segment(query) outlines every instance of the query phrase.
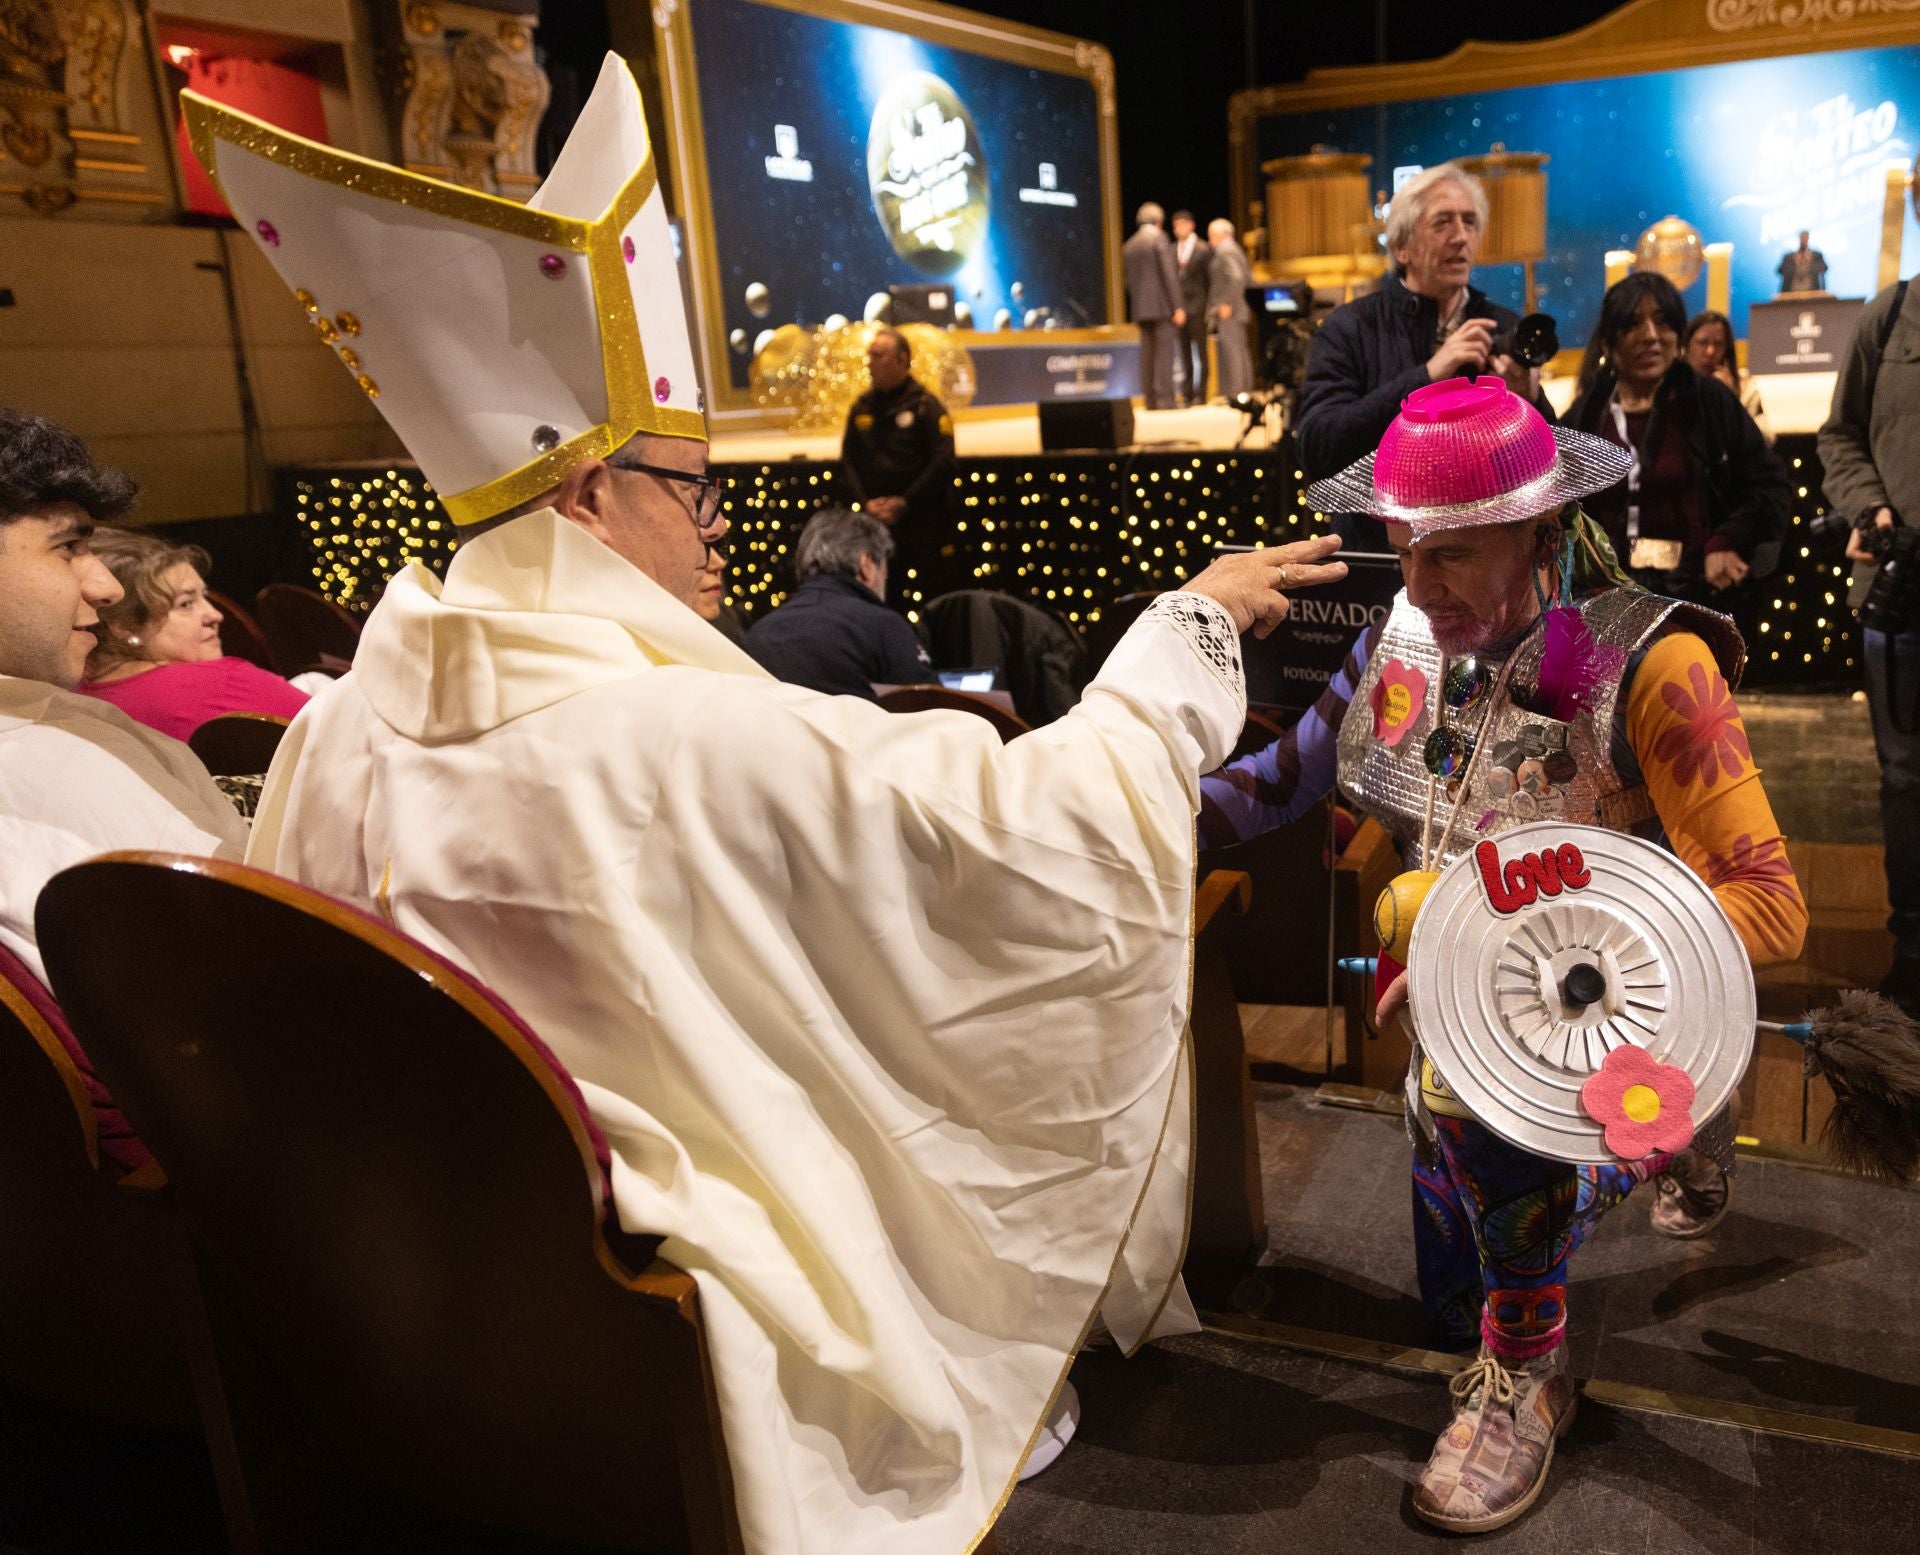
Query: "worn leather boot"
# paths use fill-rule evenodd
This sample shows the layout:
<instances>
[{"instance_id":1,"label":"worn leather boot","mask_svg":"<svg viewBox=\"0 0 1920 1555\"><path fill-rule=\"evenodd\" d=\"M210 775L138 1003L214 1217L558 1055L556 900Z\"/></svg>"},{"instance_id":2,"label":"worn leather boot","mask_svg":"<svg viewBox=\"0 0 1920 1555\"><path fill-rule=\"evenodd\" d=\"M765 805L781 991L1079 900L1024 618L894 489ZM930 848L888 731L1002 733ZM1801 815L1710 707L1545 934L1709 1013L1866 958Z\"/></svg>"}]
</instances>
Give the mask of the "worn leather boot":
<instances>
[{"instance_id":1,"label":"worn leather boot","mask_svg":"<svg viewBox=\"0 0 1920 1555\"><path fill-rule=\"evenodd\" d=\"M1571 1421L1577 1399L1564 1342L1543 1356L1510 1368L1484 1346L1477 1361L1455 1377L1450 1386L1457 1407L1452 1423L1439 1438L1414 1490L1413 1509L1424 1521L1457 1533L1478 1533L1497 1529L1519 1517L1533 1504L1543 1486L1557 1439Z\"/></svg>"}]
</instances>

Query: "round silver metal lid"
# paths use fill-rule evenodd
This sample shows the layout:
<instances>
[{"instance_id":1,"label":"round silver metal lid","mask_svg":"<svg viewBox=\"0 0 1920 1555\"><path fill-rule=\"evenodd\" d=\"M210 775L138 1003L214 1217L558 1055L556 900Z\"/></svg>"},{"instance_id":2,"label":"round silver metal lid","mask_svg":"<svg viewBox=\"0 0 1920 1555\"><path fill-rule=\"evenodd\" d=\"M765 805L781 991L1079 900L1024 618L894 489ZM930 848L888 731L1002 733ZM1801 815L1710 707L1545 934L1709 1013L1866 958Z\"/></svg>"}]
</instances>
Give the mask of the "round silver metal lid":
<instances>
[{"instance_id":1,"label":"round silver metal lid","mask_svg":"<svg viewBox=\"0 0 1920 1555\"><path fill-rule=\"evenodd\" d=\"M1582 1111L1579 1090L1614 1047L1630 1043L1686 1071L1696 1087L1691 1114L1696 1128L1721 1110L1747 1067L1755 1040L1756 996L1747 951L1709 888L1671 853L1631 835L1558 822L1541 822L1503 831L1449 865L1422 903L1408 951L1410 1013L1425 1055L1466 1110L1500 1137L1535 1154L1578 1164L1610 1164L1601 1126Z\"/></svg>"}]
</instances>

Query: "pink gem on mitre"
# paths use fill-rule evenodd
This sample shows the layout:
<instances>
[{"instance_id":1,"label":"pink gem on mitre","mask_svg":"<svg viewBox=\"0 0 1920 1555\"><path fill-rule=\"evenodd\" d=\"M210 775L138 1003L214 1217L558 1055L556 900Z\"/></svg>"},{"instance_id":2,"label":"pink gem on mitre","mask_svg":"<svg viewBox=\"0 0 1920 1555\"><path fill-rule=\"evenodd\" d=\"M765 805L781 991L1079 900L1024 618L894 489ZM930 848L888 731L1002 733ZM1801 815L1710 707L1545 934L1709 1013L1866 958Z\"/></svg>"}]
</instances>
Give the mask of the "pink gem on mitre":
<instances>
[{"instance_id":1,"label":"pink gem on mitre","mask_svg":"<svg viewBox=\"0 0 1920 1555\"><path fill-rule=\"evenodd\" d=\"M280 237L276 228L270 221L263 219L256 222L256 232L261 242L269 246L280 246Z\"/></svg>"},{"instance_id":2,"label":"pink gem on mitre","mask_svg":"<svg viewBox=\"0 0 1920 1555\"><path fill-rule=\"evenodd\" d=\"M1630 1044L1612 1049L1601 1066L1580 1088L1582 1110L1604 1128L1606 1148L1622 1161L1639 1161L1656 1152L1678 1153L1692 1143L1694 1128L1690 1115L1696 1086L1684 1069L1655 1060L1641 1048Z\"/></svg>"},{"instance_id":3,"label":"pink gem on mitre","mask_svg":"<svg viewBox=\"0 0 1920 1555\"><path fill-rule=\"evenodd\" d=\"M656 401L663 404L668 401L671 391L670 381L666 376L656 378L653 388Z\"/></svg>"},{"instance_id":4,"label":"pink gem on mitre","mask_svg":"<svg viewBox=\"0 0 1920 1555\"><path fill-rule=\"evenodd\" d=\"M636 256L635 244L631 236L627 235L622 237L622 254L626 263L632 264Z\"/></svg>"},{"instance_id":5,"label":"pink gem on mitre","mask_svg":"<svg viewBox=\"0 0 1920 1555\"><path fill-rule=\"evenodd\" d=\"M549 279L559 279L565 275L567 268L566 260L559 254L550 252L542 255L537 263L542 275Z\"/></svg>"}]
</instances>

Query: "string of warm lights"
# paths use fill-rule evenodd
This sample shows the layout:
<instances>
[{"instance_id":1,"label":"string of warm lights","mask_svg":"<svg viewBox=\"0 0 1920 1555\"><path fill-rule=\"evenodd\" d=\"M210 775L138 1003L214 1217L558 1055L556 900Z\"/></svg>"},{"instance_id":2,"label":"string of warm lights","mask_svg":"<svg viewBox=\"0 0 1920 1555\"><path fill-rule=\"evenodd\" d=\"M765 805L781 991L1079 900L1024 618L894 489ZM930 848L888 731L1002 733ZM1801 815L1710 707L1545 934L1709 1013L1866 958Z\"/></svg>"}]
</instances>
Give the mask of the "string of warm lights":
<instances>
[{"instance_id":1,"label":"string of warm lights","mask_svg":"<svg viewBox=\"0 0 1920 1555\"><path fill-rule=\"evenodd\" d=\"M1122 454L1064 454L963 461L952 505L954 544L936 576L907 578L910 605L964 586L999 589L1033 599L1080 628L1096 623L1105 605L1126 594L1172 586L1202 569L1220 545L1278 543L1322 527L1305 502L1301 474L1284 452L1231 453L1157 450ZM392 575L414 560L442 573L456 546L455 531L417 469L396 467L313 467L295 472L287 488L312 549L312 575L323 594L350 609L366 610ZM1748 642L1750 684L1856 682L1857 628L1844 599L1849 571L1834 540L1815 540L1807 522L1824 509L1812 437L1779 440L1796 485L1795 510L1781 568L1735 612ZM790 462L715 466L734 481L724 509L730 521L727 602L745 621L780 604L794 585L791 558L801 527L818 508L847 501L834 464Z\"/></svg>"}]
</instances>

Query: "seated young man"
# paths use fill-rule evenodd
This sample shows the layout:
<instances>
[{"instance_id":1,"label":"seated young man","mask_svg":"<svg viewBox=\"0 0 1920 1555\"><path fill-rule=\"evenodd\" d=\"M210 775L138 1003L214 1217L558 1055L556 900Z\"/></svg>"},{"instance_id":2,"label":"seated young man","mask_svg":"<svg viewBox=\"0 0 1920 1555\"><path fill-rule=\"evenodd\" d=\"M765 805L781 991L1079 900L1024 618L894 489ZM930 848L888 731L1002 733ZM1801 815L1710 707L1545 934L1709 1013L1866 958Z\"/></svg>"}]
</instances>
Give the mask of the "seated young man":
<instances>
[{"instance_id":1,"label":"seated young man","mask_svg":"<svg viewBox=\"0 0 1920 1555\"><path fill-rule=\"evenodd\" d=\"M120 517L131 505L137 488L125 474L95 465L80 439L45 420L0 408L0 941L41 975L33 912L42 887L55 872L102 852L129 847L240 858L246 842L246 826L194 756L181 743L136 723L117 708L72 692L95 646L99 610L120 600L121 587L88 547L94 523Z\"/></svg>"}]
</instances>

